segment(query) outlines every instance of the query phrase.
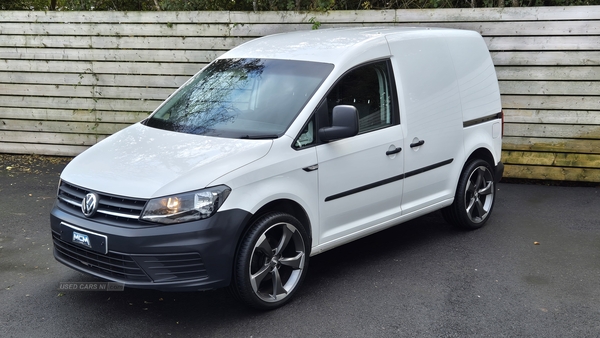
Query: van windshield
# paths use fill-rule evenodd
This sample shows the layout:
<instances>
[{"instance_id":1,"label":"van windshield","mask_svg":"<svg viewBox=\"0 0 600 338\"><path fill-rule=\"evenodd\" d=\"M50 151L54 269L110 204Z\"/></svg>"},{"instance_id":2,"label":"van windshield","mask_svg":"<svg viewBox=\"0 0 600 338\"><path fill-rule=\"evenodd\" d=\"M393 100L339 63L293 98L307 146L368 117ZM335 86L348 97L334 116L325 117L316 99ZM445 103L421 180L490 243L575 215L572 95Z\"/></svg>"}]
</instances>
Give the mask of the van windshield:
<instances>
[{"instance_id":1,"label":"van windshield","mask_svg":"<svg viewBox=\"0 0 600 338\"><path fill-rule=\"evenodd\" d=\"M219 59L212 63L196 75L171 97L145 122L146 126L185 133L233 138L276 138L282 135L332 70L332 64L298 61L263 59Z\"/></svg>"}]
</instances>

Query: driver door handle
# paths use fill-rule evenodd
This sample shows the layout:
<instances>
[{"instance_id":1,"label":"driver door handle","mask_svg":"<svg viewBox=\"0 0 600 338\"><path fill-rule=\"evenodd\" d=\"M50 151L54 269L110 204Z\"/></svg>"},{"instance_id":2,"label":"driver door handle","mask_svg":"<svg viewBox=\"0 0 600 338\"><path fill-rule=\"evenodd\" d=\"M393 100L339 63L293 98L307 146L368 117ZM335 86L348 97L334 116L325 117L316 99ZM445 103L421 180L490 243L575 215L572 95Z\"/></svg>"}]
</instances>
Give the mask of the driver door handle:
<instances>
[{"instance_id":1,"label":"driver door handle","mask_svg":"<svg viewBox=\"0 0 600 338\"><path fill-rule=\"evenodd\" d=\"M398 147L392 150L388 150L386 153L387 156L391 155L396 154L402 151L402 148Z\"/></svg>"}]
</instances>

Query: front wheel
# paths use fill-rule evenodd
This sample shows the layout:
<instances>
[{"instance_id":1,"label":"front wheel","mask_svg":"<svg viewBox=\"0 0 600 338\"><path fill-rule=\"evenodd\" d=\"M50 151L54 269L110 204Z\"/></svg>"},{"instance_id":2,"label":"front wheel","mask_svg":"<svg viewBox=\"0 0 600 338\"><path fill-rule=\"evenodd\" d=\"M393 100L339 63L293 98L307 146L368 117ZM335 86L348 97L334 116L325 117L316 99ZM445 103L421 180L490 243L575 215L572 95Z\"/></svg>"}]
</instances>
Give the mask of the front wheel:
<instances>
[{"instance_id":1,"label":"front wheel","mask_svg":"<svg viewBox=\"0 0 600 338\"><path fill-rule=\"evenodd\" d=\"M309 258L309 244L308 237L304 228L297 219L286 213L269 213L256 220L241 243L235 261L232 286L233 292L242 303L254 308L264 310L274 309L283 305L288 302L299 287L307 271Z\"/></svg>"},{"instance_id":2,"label":"front wheel","mask_svg":"<svg viewBox=\"0 0 600 338\"><path fill-rule=\"evenodd\" d=\"M458 227L466 229L476 229L482 227L487 221L492 211L495 199L495 182L493 172L489 163L480 159L469 162L461 174L458 184L453 204L443 209L442 212L445 219L450 223Z\"/></svg>"}]
</instances>

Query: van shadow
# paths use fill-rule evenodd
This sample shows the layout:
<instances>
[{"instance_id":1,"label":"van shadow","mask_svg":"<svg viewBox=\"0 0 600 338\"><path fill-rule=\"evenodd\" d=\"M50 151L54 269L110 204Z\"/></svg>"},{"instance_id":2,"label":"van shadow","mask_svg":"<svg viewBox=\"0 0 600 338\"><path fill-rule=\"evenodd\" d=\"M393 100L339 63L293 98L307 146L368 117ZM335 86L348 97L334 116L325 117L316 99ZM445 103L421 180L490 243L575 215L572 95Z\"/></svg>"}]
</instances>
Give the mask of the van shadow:
<instances>
[{"instance_id":1,"label":"van shadow","mask_svg":"<svg viewBox=\"0 0 600 338\"><path fill-rule=\"evenodd\" d=\"M239 334L247 335L244 328L255 329L261 325L284 318L295 318L298 313L313 311L324 303L336 302L336 293L346 279L350 279L357 275L369 278L373 270L392 258L401 259L406 255L416 256L432 245L464 234L445 223L440 213L436 212L383 231L318 255L311 258L309 271L302 287L290 303L276 311L265 312L250 310L236 302L227 289L201 292L180 292L174 293L136 289L126 289L121 292L72 292L67 295L75 308L85 307L88 313L79 315L102 316L115 327L131 327L131 323L144 322L144 329L159 335L165 334L180 335L202 332L203 336L224 334L236 327ZM97 281L88 276L78 274L70 281L77 282ZM412 268L407 264L404 269Z\"/></svg>"}]
</instances>

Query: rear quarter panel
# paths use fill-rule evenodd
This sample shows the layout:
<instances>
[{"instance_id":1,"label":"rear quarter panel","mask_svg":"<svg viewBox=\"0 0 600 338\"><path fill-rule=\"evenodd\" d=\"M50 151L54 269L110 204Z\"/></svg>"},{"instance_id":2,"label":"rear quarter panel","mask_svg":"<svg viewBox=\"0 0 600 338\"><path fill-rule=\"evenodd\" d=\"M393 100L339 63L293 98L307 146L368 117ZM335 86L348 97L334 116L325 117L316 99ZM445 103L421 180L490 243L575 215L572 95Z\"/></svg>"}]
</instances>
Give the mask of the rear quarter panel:
<instances>
[{"instance_id":1,"label":"rear quarter panel","mask_svg":"<svg viewBox=\"0 0 600 338\"><path fill-rule=\"evenodd\" d=\"M462 31L460 35L454 36L447 40L448 46L454 62L460 94L463 118L465 122L500 113L502 109L501 100L496 72L490 55L484 40L478 33L470 31ZM501 130L502 126L500 120L496 119L491 121L474 125L464 128L464 146L467 159L476 149L485 148L494 156L494 165L500 161L502 143Z\"/></svg>"},{"instance_id":2,"label":"rear quarter panel","mask_svg":"<svg viewBox=\"0 0 600 338\"><path fill-rule=\"evenodd\" d=\"M465 31L459 36L455 36L446 40L453 59L459 88L463 115L463 121L468 121L490 115L499 113L501 110L501 104L499 88L496 74L494 66L488 50L483 39L477 32Z\"/></svg>"}]
</instances>

